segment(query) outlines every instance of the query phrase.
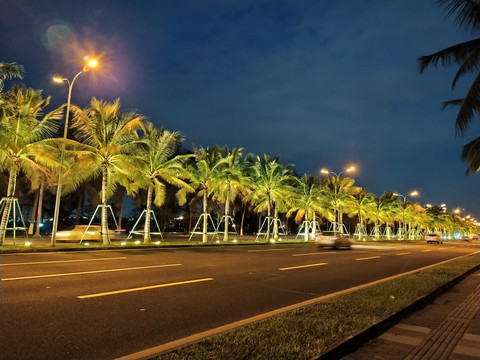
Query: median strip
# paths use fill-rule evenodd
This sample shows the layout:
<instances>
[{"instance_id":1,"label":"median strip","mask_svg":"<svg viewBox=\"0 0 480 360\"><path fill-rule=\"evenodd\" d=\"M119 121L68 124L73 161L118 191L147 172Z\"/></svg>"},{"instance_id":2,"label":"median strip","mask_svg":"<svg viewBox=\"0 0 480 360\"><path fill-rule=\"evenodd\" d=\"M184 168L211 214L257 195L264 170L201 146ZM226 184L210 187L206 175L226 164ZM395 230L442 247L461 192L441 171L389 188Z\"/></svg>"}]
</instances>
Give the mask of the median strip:
<instances>
[{"instance_id":1,"label":"median strip","mask_svg":"<svg viewBox=\"0 0 480 360\"><path fill-rule=\"evenodd\" d=\"M100 270L88 271L68 273L55 274L51 274L31 276L20 277L8 278L0 279L3 281L22 280L29 279L33 279L53 277L71 276L78 275L92 274L101 273L114 272L125 271L136 270L156 268L168 267L177 266L181 266L181 264L167 264L165 265L145 266L141 267L123 268L114 269Z\"/></svg>"},{"instance_id":2,"label":"median strip","mask_svg":"<svg viewBox=\"0 0 480 360\"><path fill-rule=\"evenodd\" d=\"M298 269L303 268L314 267L318 266L327 265L327 263L319 263L315 264L312 264L296 266L292 267L281 268L277 269L281 271L287 270Z\"/></svg>"},{"instance_id":3,"label":"median strip","mask_svg":"<svg viewBox=\"0 0 480 360\"><path fill-rule=\"evenodd\" d=\"M208 281L212 281L214 278L204 278L198 279L178 282L172 283L162 284L149 286L136 288L132 288L113 291L84 295L76 296L80 299L84 299L104 296L113 295L124 293L139 291L147 290L166 287L182 285L195 283Z\"/></svg>"}]
</instances>

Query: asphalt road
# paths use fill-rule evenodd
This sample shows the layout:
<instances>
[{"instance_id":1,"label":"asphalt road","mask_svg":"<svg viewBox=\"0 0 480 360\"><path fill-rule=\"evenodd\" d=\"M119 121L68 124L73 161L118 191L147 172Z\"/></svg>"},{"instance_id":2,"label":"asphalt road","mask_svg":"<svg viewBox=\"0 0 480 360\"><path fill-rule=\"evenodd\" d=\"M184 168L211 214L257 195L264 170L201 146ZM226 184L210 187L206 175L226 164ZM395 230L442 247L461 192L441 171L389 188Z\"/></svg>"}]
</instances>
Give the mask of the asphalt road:
<instances>
[{"instance_id":1,"label":"asphalt road","mask_svg":"<svg viewBox=\"0 0 480 360\"><path fill-rule=\"evenodd\" d=\"M133 353L269 311L477 251L479 247L466 243L438 244L393 244L376 246L371 244L354 245L351 251L318 250L313 244L286 244L255 246L211 247L72 252L13 254L0 254L0 359L112 359Z\"/></svg>"}]
</instances>

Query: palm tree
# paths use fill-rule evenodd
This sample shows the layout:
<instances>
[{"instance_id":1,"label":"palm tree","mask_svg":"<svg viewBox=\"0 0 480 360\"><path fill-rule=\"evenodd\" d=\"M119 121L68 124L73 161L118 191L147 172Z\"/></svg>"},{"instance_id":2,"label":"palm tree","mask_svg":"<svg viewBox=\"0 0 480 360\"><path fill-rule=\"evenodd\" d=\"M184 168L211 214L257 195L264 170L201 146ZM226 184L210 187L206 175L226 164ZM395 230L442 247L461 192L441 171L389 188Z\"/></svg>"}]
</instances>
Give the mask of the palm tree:
<instances>
[{"instance_id":1,"label":"palm tree","mask_svg":"<svg viewBox=\"0 0 480 360\"><path fill-rule=\"evenodd\" d=\"M225 205L224 212L224 234L223 241L227 243L229 234L230 204L240 195L245 196L249 190L249 181L245 174L247 165L246 161L242 158L243 152L243 148L236 148L230 149L226 146L224 147L222 157L218 165L219 170L217 178L218 184L217 191L215 192L214 199Z\"/></svg>"},{"instance_id":2,"label":"palm tree","mask_svg":"<svg viewBox=\"0 0 480 360\"><path fill-rule=\"evenodd\" d=\"M466 132L475 116L479 116L480 102L480 74L479 70L480 58L480 39L478 36L480 28L480 2L472 0L437 0L437 3L444 8L447 17L454 16L457 24L477 37L468 41L448 47L430 55L419 57L419 64L421 73L431 66L435 67L439 64L446 66L454 63L460 66L452 82L452 89L454 89L458 80L467 74L473 74L475 77L467 93L463 99L459 99L443 102L443 108L449 105L456 105L460 107L457 116L455 125L456 135L464 136ZM467 168L466 173L477 173L480 169L480 136L462 147L461 159L467 163Z\"/></svg>"},{"instance_id":3,"label":"palm tree","mask_svg":"<svg viewBox=\"0 0 480 360\"><path fill-rule=\"evenodd\" d=\"M120 102L118 98L112 102L107 102L93 98L89 107L83 110L77 107L73 107L74 115L72 122L75 137L79 140L81 144L67 141L67 145L72 146L82 151L82 157L76 163L86 176L96 177L100 174L102 179L101 194L101 237L104 245L109 244L107 213L107 202L115 190L118 182L129 191L134 191L135 182L132 182L132 176L138 175L138 167L134 164L136 160L133 156L140 150L138 130L144 129L144 117L135 111L120 112ZM82 162L89 165L81 166Z\"/></svg>"},{"instance_id":4,"label":"palm tree","mask_svg":"<svg viewBox=\"0 0 480 360\"><path fill-rule=\"evenodd\" d=\"M267 227L266 240L270 242L271 226L273 219L273 234L274 240L278 239L278 222L279 208L283 205L283 201L289 197L294 195L293 184L295 181L291 165L285 165L280 164L278 156L272 159L268 155L264 154L263 159L258 156L254 157L249 157L253 165L251 166L253 186L252 192L246 198L254 204L257 213L267 210ZM272 209L274 213L272 220Z\"/></svg>"},{"instance_id":5,"label":"palm tree","mask_svg":"<svg viewBox=\"0 0 480 360\"><path fill-rule=\"evenodd\" d=\"M176 194L178 202L182 205L185 204L187 193L191 193L195 190L187 183L183 180L189 179L190 175L184 165L186 161L192 155L180 155L174 156L183 140L183 136L178 132L172 132L162 129L156 129L150 122L145 129L145 134L141 142L146 145L146 152L140 156L142 161L140 169L144 181L147 185L146 217L144 228L144 243L148 243L151 241L150 228L150 223L152 198L155 193L154 204L160 208L164 203L166 196L165 183L173 185L179 188Z\"/></svg>"},{"instance_id":6,"label":"palm tree","mask_svg":"<svg viewBox=\"0 0 480 360\"><path fill-rule=\"evenodd\" d=\"M208 203L209 199L215 191L218 184L218 173L220 170L221 150L219 146L216 145L206 149L195 149L195 164L190 163L189 170L191 175L190 182L191 187L196 191L198 197L202 198L202 212L201 216L203 217L202 236L202 242L207 244L208 214ZM191 200L195 202L195 198Z\"/></svg>"},{"instance_id":7,"label":"palm tree","mask_svg":"<svg viewBox=\"0 0 480 360\"><path fill-rule=\"evenodd\" d=\"M55 159L58 152L50 143L49 138L55 135L60 127L58 121L62 115L62 107L56 109L43 116L43 111L50 101L50 97L43 99L41 90L26 89L22 87L15 86L3 97L7 104L0 128L0 170L9 172L9 178L6 197L6 202L0 225L0 245L4 241L8 221L15 194L17 176L21 171L31 181L39 183L42 173L42 166L53 166L57 164Z\"/></svg>"},{"instance_id":8,"label":"palm tree","mask_svg":"<svg viewBox=\"0 0 480 360\"><path fill-rule=\"evenodd\" d=\"M10 63L0 62L0 94L3 90L5 80L10 79L16 77L22 79L24 70L22 65L18 65L16 62Z\"/></svg>"},{"instance_id":9,"label":"palm tree","mask_svg":"<svg viewBox=\"0 0 480 360\"><path fill-rule=\"evenodd\" d=\"M291 206L287 214L287 217L296 211L295 222L299 223L304 218L304 240L308 242L309 230L314 232L316 228L316 216L319 215L327 218L333 221L334 215L332 211L328 208L328 204L325 202L325 198L321 181L317 177L304 175L298 180L298 185L296 188L296 196L292 197Z\"/></svg>"},{"instance_id":10,"label":"palm tree","mask_svg":"<svg viewBox=\"0 0 480 360\"><path fill-rule=\"evenodd\" d=\"M376 205L375 196L366 189L361 189L354 197L352 204L357 213L358 218L359 232L359 239L363 230L366 231L365 222L371 219L375 216L376 209Z\"/></svg>"},{"instance_id":11,"label":"palm tree","mask_svg":"<svg viewBox=\"0 0 480 360\"><path fill-rule=\"evenodd\" d=\"M380 196L374 199L375 203L375 209L372 209L372 220L370 221L374 223L374 229L372 232L373 237L377 240L379 240L381 235L380 226L382 224L388 224L392 222L396 213L395 210L398 197L395 193L391 192L386 192ZM388 233L386 237L390 236Z\"/></svg>"},{"instance_id":12,"label":"palm tree","mask_svg":"<svg viewBox=\"0 0 480 360\"><path fill-rule=\"evenodd\" d=\"M334 230L339 231L343 233L343 213L345 212L350 215L355 214L355 208L354 204L355 200L355 196L360 190L360 188L353 186L355 181L354 179L346 177L341 179L339 176L326 176L323 181L323 185L325 190L325 194L332 210L334 210L336 214L337 223Z\"/></svg>"}]
</instances>

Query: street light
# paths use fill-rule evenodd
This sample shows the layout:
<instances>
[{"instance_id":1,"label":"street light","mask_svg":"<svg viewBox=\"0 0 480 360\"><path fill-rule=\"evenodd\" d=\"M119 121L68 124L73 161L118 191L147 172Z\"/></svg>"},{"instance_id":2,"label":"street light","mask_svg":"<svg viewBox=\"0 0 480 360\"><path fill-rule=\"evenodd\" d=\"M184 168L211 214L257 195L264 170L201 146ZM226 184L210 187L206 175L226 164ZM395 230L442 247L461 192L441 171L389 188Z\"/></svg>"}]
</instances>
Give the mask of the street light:
<instances>
[{"instance_id":1,"label":"street light","mask_svg":"<svg viewBox=\"0 0 480 360\"><path fill-rule=\"evenodd\" d=\"M320 169L320 173L327 175L332 174L336 176L335 189L335 195L337 192L337 186L341 174L346 173L354 172L356 169L356 167L352 165L337 174L337 173L330 171L325 168ZM336 217L338 217L338 225L334 225L334 230L337 231L335 227L338 226L338 231L342 232L343 234L343 228L340 228L340 220L341 214L340 216L340 211L336 209L336 204L334 204L336 213L337 213Z\"/></svg>"},{"instance_id":2,"label":"street light","mask_svg":"<svg viewBox=\"0 0 480 360\"><path fill-rule=\"evenodd\" d=\"M415 190L413 191L412 191L407 195L402 195L398 193L394 192L393 195L398 196L403 198L403 202L404 204L402 214L402 225L404 233L406 233L406 226L404 216L405 218L406 200L408 196L415 197L419 195L419 192Z\"/></svg>"},{"instance_id":3,"label":"street light","mask_svg":"<svg viewBox=\"0 0 480 360\"><path fill-rule=\"evenodd\" d=\"M71 82L66 78L55 76L52 80L57 83L67 82L69 86L65 122L63 139L66 140L67 136L68 127L70 110L71 98L72 89L75 82L79 75L90 70L98 65L98 61L95 59L89 59L83 67L83 69L75 75ZM56 236L58 224L59 211L61 195L62 185L63 165L65 153L65 145L63 142L62 146L61 151L60 167L58 177L58 181L54 213L52 229L51 246L55 246L56 240Z\"/></svg>"}]
</instances>

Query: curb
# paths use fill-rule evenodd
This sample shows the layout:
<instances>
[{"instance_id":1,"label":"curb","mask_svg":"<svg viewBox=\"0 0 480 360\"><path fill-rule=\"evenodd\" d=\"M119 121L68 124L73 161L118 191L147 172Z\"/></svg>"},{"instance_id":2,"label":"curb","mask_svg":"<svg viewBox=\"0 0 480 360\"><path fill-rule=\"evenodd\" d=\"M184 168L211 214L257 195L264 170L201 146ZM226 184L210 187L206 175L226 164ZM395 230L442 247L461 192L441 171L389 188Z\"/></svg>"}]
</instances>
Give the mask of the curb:
<instances>
[{"instance_id":1,"label":"curb","mask_svg":"<svg viewBox=\"0 0 480 360\"><path fill-rule=\"evenodd\" d=\"M341 341L321 354L313 357L309 360L337 360L342 358L355 351L365 344L369 341L379 336L387 330L398 323L404 318L409 315L432 303L435 298L448 291L455 285L472 273L480 269L480 265L478 265L436 289L429 294L422 297L407 307L387 318Z\"/></svg>"}]
</instances>

